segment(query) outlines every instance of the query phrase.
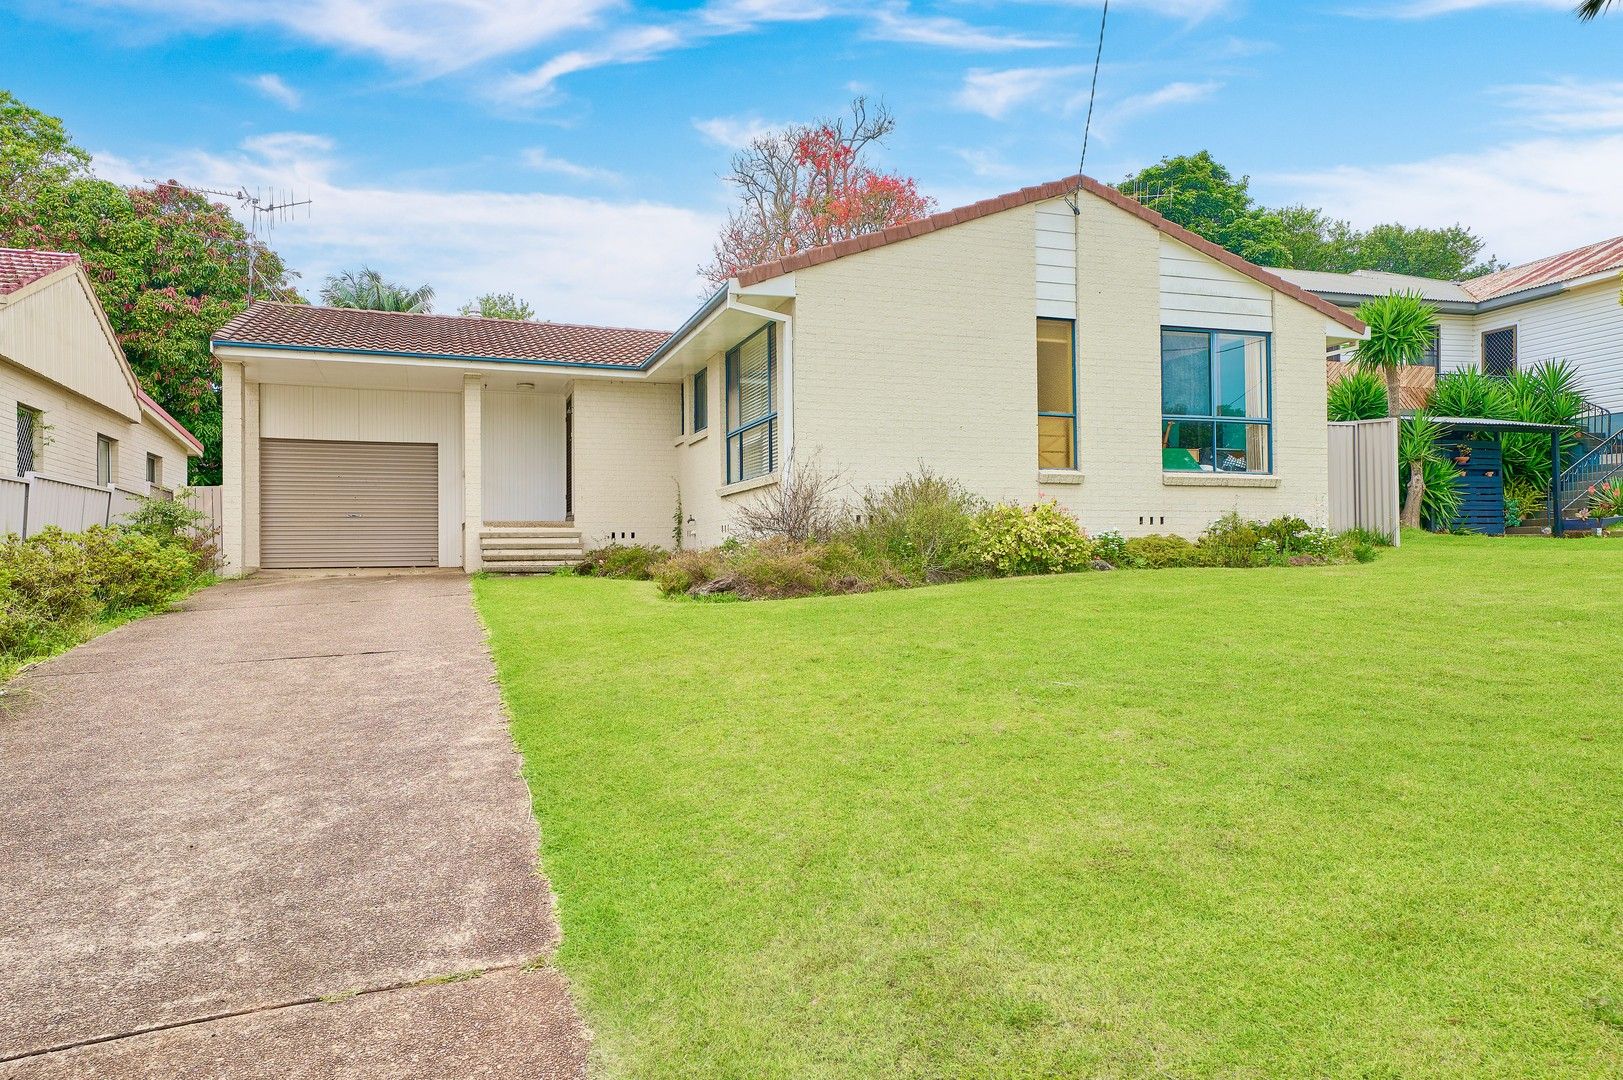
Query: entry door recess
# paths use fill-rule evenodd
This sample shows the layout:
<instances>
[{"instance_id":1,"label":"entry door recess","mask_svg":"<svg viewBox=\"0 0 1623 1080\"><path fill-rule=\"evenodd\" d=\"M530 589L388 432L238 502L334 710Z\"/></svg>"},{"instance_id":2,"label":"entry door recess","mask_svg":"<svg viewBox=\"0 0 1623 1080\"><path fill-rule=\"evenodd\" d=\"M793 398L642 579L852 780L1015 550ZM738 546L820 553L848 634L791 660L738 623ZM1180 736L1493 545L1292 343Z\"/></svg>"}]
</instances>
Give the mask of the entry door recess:
<instances>
[{"instance_id":1,"label":"entry door recess","mask_svg":"<svg viewBox=\"0 0 1623 1080\"><path fill-rule=\"evenodd\" d=\"M263 439L260 451L261 481L260 564L266 568L432 566L438 565L438 456L435 444Z\"/></svg>"}]
</instances>

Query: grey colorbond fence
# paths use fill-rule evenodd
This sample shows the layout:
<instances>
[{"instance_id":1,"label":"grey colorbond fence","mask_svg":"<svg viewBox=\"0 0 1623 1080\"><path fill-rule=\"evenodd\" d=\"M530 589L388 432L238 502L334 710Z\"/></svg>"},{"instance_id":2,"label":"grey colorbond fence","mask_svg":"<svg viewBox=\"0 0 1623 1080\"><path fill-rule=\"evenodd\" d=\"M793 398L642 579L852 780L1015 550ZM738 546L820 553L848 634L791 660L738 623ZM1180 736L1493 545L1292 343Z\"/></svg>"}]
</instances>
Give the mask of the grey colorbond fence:
<instances>
[{"instance_id":1,"label":"grey colorbond fence","mask_svg":"<svg viewBox=\"0 0 1623 1080\"><path fill-rule=\"evenodd\" d=\"M1331 530L1340 531L1358 527L1389 536L1394 544L1399 543L1398 419L1390 417L1381 419L1329 424L1329 522Z\"/></svg>"}]
</instances>

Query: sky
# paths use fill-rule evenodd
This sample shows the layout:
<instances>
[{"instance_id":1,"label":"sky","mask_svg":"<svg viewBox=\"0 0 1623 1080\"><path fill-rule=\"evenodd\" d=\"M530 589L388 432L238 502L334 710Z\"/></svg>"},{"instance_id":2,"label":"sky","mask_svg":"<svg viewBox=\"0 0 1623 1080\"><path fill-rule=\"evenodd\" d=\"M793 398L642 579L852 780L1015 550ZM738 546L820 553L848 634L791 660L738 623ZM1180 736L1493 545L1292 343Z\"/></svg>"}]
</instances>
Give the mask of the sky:
<instances>
[{"instance_id":1,"label":"sky","mask_svg":"<svg viewBox=\"0 0 1623 1080\"><path fill-rule=\"evenodd\" d=\"M268 235L313 298L326 274L366 264L407 285L433 284L441 312L486 291L514 291L550 320L672 329L706 291L697 273L732 197L721 177L737 147L763 128L840 114L857 93L885 102L898 121L879 163L912 176L944 208L1068 175L1077 164L1101 17L1098 3L1063 0L712 0L662 4L615 0L0 0L0 87L62 119L105 177L126 182L169 177L191 185L283 192L313 204ZM1164 156L1208 149L1270 206L1305 202L1356 224L1470 225L1498 258L1517 263L1623 233L1623 9L1586 25L1571 16L1571 0L1114 0L1110 10L1085 171L1111 183Z\"/></svg>"}]
</instances>

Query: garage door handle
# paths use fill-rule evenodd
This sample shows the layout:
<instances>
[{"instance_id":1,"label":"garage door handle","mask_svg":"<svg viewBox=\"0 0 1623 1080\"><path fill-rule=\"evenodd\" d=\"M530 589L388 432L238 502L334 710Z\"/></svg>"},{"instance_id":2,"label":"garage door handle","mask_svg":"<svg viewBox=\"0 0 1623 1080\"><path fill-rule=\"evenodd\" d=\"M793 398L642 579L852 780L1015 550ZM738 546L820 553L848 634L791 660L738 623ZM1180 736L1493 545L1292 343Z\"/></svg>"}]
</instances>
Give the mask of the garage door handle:
<instances>
[{"instance_id":1,"label":"garage door handle","mask_svg":"<svg viewBox=\"0 0 1623 1080\"><path fill-rule=\"evenodd\" d=\"M363 516L358 513L346 513L344 516L349 519L358 519Z\"/></svg>"}]
</instances>

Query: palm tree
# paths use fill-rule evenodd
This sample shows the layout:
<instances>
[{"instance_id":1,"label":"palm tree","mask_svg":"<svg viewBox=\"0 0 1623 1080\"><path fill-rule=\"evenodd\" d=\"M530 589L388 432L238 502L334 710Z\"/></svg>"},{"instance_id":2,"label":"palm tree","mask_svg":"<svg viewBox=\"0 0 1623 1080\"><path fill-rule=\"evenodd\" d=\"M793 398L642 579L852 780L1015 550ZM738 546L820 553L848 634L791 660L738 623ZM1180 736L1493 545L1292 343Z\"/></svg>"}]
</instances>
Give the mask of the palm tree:
<instances>
[{"instance_id":1,"label":"palm tree","mask_svg":"<svg viewBox=\"0 0 1623 1080\"><path fill-rule=\"evenodd\" d=\"M1583 0L1578 7L1576 13L1582 22L1592 20L1611 7L1612 0Z\"/></svg>"},{"instance_id":2,"label":"palm tree","mask_svg":"<svg viewBox=\"0 0 1623 1080\"><path fill-rule=\"evenodd\" d=\"M1400 410L1399 381L1400 369L1421 359L1431 343L1436 310L1416 293L1395 293L1365 301L1355 313L1369 328L1368 338L1358 345L1355 361L1362 369L1382 372L1387 384L1389 413L1396 416Z\"/></svg>"},{"instance_id":3,"label":"palm tree","mask_svg":"<svg viewBox=\"0 0 1623 1080\"><path fill-rule=\"evenodd\" d=\"M326 277L320 293L321 302L327 306L378 311L425 313L431 312L434 291L432 287L426 284L413 289L386 280L376 271L364 266L358 271L347 271Z\"/></svg>"}]
</instances>

